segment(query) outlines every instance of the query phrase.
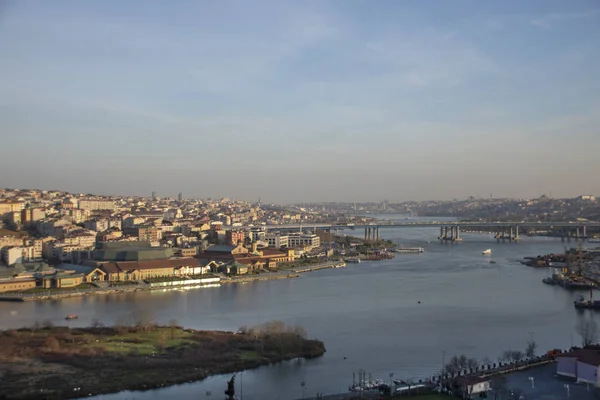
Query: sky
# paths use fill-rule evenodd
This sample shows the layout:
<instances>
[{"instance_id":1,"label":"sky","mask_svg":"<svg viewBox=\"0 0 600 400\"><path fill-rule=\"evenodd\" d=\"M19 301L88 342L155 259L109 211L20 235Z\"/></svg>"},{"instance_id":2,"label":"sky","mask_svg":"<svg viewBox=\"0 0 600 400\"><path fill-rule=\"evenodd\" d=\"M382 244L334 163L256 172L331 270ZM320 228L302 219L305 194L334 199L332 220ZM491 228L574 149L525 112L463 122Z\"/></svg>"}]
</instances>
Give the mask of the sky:
<instances>
[{"instance_id":1,"label":"sky","mask_svg":"<svg viewBox=\"0 0 600 400\"><path fill-rule=\"evenodd\" d=\"M600 0L377 0L259 0L179 1L145 0L61 1L0 0L0 187L58 189L84 193L169 196L223 197L284 203L311 201L394 201L480 197L533 197L543 194L561 198L600 192Z\"/></svg>"}]
</instances>

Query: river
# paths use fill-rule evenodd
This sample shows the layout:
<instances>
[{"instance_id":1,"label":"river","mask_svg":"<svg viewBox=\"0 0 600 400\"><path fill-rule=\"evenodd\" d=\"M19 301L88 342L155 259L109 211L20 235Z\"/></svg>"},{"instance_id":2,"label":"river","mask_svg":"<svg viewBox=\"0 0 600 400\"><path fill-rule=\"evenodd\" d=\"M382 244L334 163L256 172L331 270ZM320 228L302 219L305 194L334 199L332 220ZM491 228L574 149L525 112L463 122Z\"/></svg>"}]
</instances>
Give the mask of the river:
<instances>
[{"instance_id":1,"label":"river","mask_svg":"<svg viewBox=\"0 0 600 400\"><path fill-rule=\"evenodd\" d=\"M259 282L186 291L154 292L66 299L46 302L0 303L0 328L30 326L36 321L50 320L55 324L64 324L65 315L76 312L81 318L68 324L86 326L96 319L108 325L138 309L152 310L158 322L165 323L174 318L183 326L197 329L234 330L243 325L254 325L274 319L303 326L310 336L324 341L328 352L323 357L313 360L293 361L247 371L236 382L238 396L242 385L244 400L272 399L289 400L301 398L301 382L305 382L305 396L346 391L352 380L352 374L362 368L372 373L373 378L387 379L390 373L401 379L421 379L440 371L444 351L446 359L455 354L495 360L502 350L523 349L532 334L541 351L552 348L564 348L581 341L575 331L578 314L573 307L574 293L542 284L541 279L551 273L546 269L529 268L517 262L524 257L563 251L565 243L555 238L525 237L518 243L497 243L491 235L465 233L460 244L438 243L439 228L380 228L381 237L404 245L425 247L424 254L399 254L393 260L348 264L347 268L325 270L304 274L295 279ZM200 382L145 392L125 392L94 397L105 400L177 398L181 400L204 398L211 391L210 399L223 399L227 376L215 376ZM483 256L480 251L491 248L492 256Z\"/></svg>"}]
</instances>

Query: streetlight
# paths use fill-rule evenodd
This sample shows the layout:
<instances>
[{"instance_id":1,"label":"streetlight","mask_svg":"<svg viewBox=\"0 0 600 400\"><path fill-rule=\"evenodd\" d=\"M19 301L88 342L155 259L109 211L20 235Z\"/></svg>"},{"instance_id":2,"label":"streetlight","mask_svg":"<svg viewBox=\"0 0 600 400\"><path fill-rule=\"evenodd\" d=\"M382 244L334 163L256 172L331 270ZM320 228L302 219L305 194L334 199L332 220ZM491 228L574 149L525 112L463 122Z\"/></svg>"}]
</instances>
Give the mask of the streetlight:
<instances>
[{"instance_id":1,"label":"streetlight","mask_svg":"<svg viewBox=\"0 0 600 400\"><path fill-rule=\"evenodd\" d=\"M300 398L304 399L304 391L306 384L306 382L305 381L301 381L300 386L301 384L301 389L302 397Z\"/></svg>"}]
</instances>

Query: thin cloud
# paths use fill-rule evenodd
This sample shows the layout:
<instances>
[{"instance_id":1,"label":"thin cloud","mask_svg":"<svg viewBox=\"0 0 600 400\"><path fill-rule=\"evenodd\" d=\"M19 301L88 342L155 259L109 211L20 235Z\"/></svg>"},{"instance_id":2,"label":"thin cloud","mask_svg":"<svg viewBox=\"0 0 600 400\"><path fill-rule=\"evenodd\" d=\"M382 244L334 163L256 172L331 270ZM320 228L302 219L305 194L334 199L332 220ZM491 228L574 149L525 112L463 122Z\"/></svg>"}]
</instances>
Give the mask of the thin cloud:
<instances>
[{"instance_id":1,"label":"thin cloud","mask_svg":"<svg viewBox=\"0 0 600 400\"><path fill-rule=\"evenodd\" d=\"M537 27L545 28L549 28L558 23L567 22L571 21L591 18L596 17L600 15L600 9L587 10L589 11L570 13L560 13L548 14L534 17L530 20L530 24Z\"/></svg>"}]
</instances>

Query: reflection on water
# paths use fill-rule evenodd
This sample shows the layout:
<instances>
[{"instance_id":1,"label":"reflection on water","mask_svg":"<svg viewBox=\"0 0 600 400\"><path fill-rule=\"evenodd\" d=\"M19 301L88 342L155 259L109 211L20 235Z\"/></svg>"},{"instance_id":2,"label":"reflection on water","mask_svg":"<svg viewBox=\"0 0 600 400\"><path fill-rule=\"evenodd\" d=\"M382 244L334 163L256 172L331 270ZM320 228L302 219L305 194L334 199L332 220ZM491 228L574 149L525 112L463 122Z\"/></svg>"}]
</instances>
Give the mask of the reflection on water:
<instances>
[{"instance_id":1,"label":"reflection on water","mask_svg":"<svg viewBox=\"0 0 600 400\"><path fill-rule=\"evenodd\" d=\"M70 313L79 314L80 320L67 322L71 325L89 325L95 318L109 325L119 318L129 317L135 309L152 309L158 321L164 324L175 317L182 326L200 329L234 330L243 325L252 325L275 319L304 326L310 335L325 341L327 354L316 360L294 361L247 371L243 374L244 400L275 398L284 400L301 398L300 381L306 381L306 395L345 391L352 379L352 373L362 368L372 373L374 378L386 378L392 371L396 377L423 378L438 371L442 362L442 352L495 359L504 349L523 349L531 331L541 350L566 347L579 340L573 329L579 314L573 308L573 293L540 283L550 271L522 266L518 261L526 256L562 251L564 245L560 240L545 238L523 238L520 243L498 243L489 235L465 234L463 244L440 243L434 240L438 232L437 228L381 228L381 235L403 245L417 245L426 249L425 254L402 254L391 260L350 264L347 268L324 270L303 275L299 278L183 291L145 292L67 299L41 303L0 303L0 324L3 328L24 326L47 319L57 324L66 324L64 317ZM149 392L123 393L97 397L103 399L156 399L171 396L181 399L199 399L209 390L215 398L221 398L227 377L217 376L198 383L181 385ZM492 248L492 257L481 256L481 250ZM236 379L239 392L241 382Z\"/></svg>"}]
</instances>

